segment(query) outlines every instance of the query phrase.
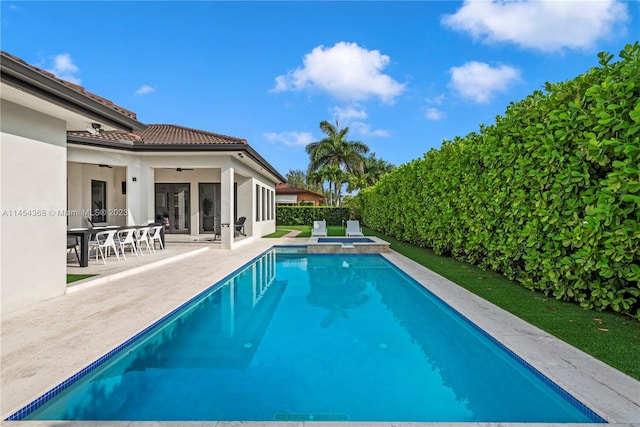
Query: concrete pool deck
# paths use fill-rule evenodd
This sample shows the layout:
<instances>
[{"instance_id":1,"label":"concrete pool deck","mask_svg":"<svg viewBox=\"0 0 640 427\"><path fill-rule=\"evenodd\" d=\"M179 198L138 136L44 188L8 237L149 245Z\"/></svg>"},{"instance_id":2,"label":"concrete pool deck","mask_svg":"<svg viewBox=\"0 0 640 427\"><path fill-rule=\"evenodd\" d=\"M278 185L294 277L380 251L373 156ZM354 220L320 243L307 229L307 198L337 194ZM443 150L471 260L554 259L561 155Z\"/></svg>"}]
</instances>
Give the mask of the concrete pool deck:
<instances>
[{"instance_id":1,"label":"concrete pool deck","mask_svg":"<svg viewBox=\"0 0 640 427\"><path fill-rule=\"evenodd\" d=\"M68 294L4 315L1 320L0 414L3 420L10 415L77 372L167 313L274 245L301 245L305 240L281 238L250 241L230 251L207 243L172 243L164 253L137 258L133 257L122 262L112 261L106 266L94 262L84 269L70 267L70 272L97 273L101 275L77 283L70 287ZM640 426L640 382L633 379L483 300L408 259L392 251L383 255L583 403L615 426ZM3 426L114 426L215 426L219 427L244 426L349 426L463 426L518 425L505 423L422 423L230 422L90 422L2 421ZM531 426L551 424L526 424Z\"/></svg>"}]
</instances>

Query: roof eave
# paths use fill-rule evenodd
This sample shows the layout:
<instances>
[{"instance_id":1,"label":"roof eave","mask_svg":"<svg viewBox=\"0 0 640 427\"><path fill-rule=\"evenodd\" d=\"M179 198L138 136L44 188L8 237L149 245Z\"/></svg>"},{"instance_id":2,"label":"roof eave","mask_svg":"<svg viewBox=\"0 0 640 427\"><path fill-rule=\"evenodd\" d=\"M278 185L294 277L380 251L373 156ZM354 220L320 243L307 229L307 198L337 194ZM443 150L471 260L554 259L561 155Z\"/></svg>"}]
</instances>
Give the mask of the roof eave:
<instances>
[{"instance_id":1,"label":"roof eave","mask_svg":"<svg viewBox=\"0 0 640 427\"><path fill-rule=\"evenodd\" d=\"M0 77L3 82L18 89L62 107L91 118L97 122L128 132L145 129L146 125L131 117L117 110L51 78L16 60L12 56L3 54L0 63Z\"/></svg>"},{"instance_id":2,"label":"roof eave","mask_svg":"<svg viewBox=\"0 0 640 427\"><path fill-rule=\"evenodd\" d=\"M249 145L243 143L235 144L222 144L218 145L196 144L146 144L141 141L122 141L118 142L114 141L99 141L94 138L75 136L67 136L68 143L84 146L89 146L124 150L138 152L222 152L235 151L242 152L281 182L287 181L283 176Z\"/></svg>"}]
</instances>

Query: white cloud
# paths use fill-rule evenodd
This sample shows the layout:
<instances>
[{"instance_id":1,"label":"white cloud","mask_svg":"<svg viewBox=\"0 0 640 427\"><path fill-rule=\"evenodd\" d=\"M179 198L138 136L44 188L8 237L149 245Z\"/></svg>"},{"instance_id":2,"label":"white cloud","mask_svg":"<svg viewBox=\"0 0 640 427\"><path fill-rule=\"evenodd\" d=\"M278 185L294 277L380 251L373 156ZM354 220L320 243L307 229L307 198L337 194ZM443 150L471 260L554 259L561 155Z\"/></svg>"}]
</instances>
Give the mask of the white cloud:
<instances>
[{"instance_id":1,"label":"white cloud","mask_svg":"<svg viewBox=\"0 0 640 427\"><path fill-rule=\"evenodd\" d=\"M451 78L449 85L462 97L473 100L477 103L489 103L495 92L503 92L507 90L508 86L520 79L520 72L511 66L501 65L495 68L486 63L471 61L459 67L452 67L450 70Z\"/></svg>"},{"instance_id":2,"label":"white cloud","mask_svg":"<svg viewBox=\"0 0 640 427\"><path fill-rule=\"evenodd\" d=\"M52 68L47 70L55 75L59 78L78 85L82 82L76 75L79 72L79 68L74 64L70 54L65 53L54 56Z\"/></svg>"},{"instance_id":3,"label":"white cloud","mask_svg":"<svg viewBox=\"0 0 640 427\"><path fill-rule=\"evenodd\" d=\"M438 108L432 107L428 107L425 113L425 118L432 121L438 121L442 120L446 118L446 113ZM444 102L446 98L446 94L441 94L435 97L425 99L427 104L427 105L436 106L441 106Z\"/></svg>"},{"instance_id":4,"label":"white cloud","mask_svg":"<svg viewBox=\"0 0 640 427\"><path fill-rule=\"evenodd\" d=\"M155 89L151 86L147 85L143 85L138 89L137 89L135 93L139 95L142 95L151 93L155 92Z\"/></svg>"},{"instance_id":5,"label":"white cloud","mask_svg":"<svg viewBox=\"0 0 640 427\"><path fill-rule=\"evenodd\" d=\"M305 146L315 141L311 133L307 132L289 131L277 133L265 133L264 136L268 141L282 143L287 146Z\"/></svg>"},{"instance_id":6,"label":"white cloud","mask_svg":"<svg viewBox=\"0 0 640 427\"><path fill-rule=\"evenodd\" d=\"M354 134L369 137L382 137L384 138L389 137L390 133L386 130L381 129L377 129L373 130L369 124L363 122L358 121L352 122L349 126L350 130L353 130Z\"/></svg>"},{"instance_id":7,"label":"white cloud","mask_svg":"<svg viewBox=\"0 0 640 427\"><path fill-rule=\"evenodd\" d=\"M370 137L388 137L390 132L380 129L372 130L371 125L363 121L369 117L366 111L356 104L351 106L345 107L336 106L331 110L333 115L333 120L338 123L339 128L349 127L351 134Z\"/></svg>"},{"instance_id":8,"label":"white cloud","mask_svg":"<svg viewBox=\"0 0 640 427\"><path fill-rule=\"evenodd\" d=\"M445 94L440 94L439 96L431 98L427 98L426 101L428 104L433 105L442 105L446 97Z\"/></svg>"},{"instance_id":9,"label":"white cloud","mask_svg":"<svg viewBox=\"0 0 640 427\"><path fill-rule=\"evenodd\" d=\"M343 122L348 122L355 119L367 119L368 115L365 110L353 106L345 107L341 107L337 106L332 109L334 121Z\"/></svg>"},{"instance_id":10,"label":"white cloud","mask_svg":"<svg viewBox=\"0 0 640 427\"><path fill-rule=\"evenodd\" d=\"M275 92L314 89L325 92L338 99L346 101L354 101L365 100L372 97L377 97L386 102L391 102L404 91L405 86L382 72L390 62L390 57L382 54L377 50L368 50L359 46L355 43L340 42L329 49L321 45L315 48L303 58L303 66L287 74L276 77L276 86L271 90Z\"/></svg>"},{"instance_id":11,"label":"white cloud","mask_svg":"<svg viewBox=\"0 0 640 427\"><path fill-rule=\"evenodd\" d=\"M468 32L475 38L487 42L512 42L522 47L545 51L555 51L567 48L580 50L590 48L600 39L619 34L624 31L624 25L628 19L627 5L617 0L532 0L510 1L497 0L483 1L465 0L463 6L454 14L444 16L441 22L454 30Z\"/></svg>"},{"instance_id":12,"label":"white cloud","mask_svg":"<svg viewBox=\"0 0 640 427\"><path fill-rule=\"evenodd\" d=\"M436 108L428 108L425 113L425 118L429 119L427 120L438 121L443 119L447 116L446 115L443 111Z\"/></svg>"}]
</instances>

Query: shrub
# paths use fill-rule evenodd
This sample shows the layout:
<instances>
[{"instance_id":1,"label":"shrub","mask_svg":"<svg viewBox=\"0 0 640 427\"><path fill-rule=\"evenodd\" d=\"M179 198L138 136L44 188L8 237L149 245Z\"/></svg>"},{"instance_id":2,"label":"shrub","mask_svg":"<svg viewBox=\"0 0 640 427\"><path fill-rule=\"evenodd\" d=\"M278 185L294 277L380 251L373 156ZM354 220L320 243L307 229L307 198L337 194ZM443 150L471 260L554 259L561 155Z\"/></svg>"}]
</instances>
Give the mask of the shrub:
<instances>
[{"instance_id":1,"label":"shrub","mask_svg":"<svg viewBox=\"0 0 640 427\"><path fill-rule=\"evenodd\" d=\"M320 206L316 207L302 206L276 206L276 225L311 225L314 221L326 219L327 225L336 225L341 226L343 222L351 218L351 212L350 208L338 207Z\"/></svg>"},{"instance_id":2,"label":"shrub","mask_svg":"<svg viewBox=\"0 0 640 427\"><path fill-rule=\"evenodd\" d=\"M640 317L640 135L640 46L636 43L625 47L618 62L610 62L614 56L600 53L600 65L570 81L546 85L544 92L536 91L521 101L512 103L494 125L481 127L479 132L443 142L442 146L384 176L378 184L361 192L358 197L363 224L397 238L495 270L531 289L540 290L559 299L576 301L586 308L608 309Z\"/></svg>"}]
</instances>

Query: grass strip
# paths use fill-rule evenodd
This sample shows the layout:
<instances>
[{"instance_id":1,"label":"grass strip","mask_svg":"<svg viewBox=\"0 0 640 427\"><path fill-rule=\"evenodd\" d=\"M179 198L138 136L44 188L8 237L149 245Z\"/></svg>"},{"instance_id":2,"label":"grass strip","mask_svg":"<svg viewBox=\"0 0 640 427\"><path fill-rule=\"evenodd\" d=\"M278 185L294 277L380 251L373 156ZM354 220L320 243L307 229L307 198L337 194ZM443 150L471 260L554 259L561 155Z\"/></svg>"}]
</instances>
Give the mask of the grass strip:
<instances>
[{"instance_id":1,"label":"grass strip","mask_svg":"<svg viewBox=\"0 0 640 427\"><path fill-rule=\"evenodd\" d=\"M95 274L67 274L66 283L71 283L76 281L83 280L83 279L95 276Z\"/></svg>"},{"instance_id":2,"label":"grass strip","mask_svg":"<svg viewBox=\"0 0 640 427\"><path fill-rule=\"evenodd\" d=\"M448 257L436 255L432 250L418 247L392 238L364 227L364 234L376 236L390 243L392 249L477 295L596 358L636 379L640 380L640 322L628 317L609 311L602 312L584 309L575 303L557 300L542 293L529 290L496 272L483 270L473 265ZM302 232L297 237L309 237L311 233L311 226L278 226L277 229L295 229ZM328 236L344 236L344 228L339 226L328 226Z\"/></svg>"},{"instance_id":3,"label":"grass strip","mask_svg":"<svg viewBox=\"0 0 640 427\"><path fill-rule=\"evenodd\" d=\"M301 232L295 237L302 238L307 238L311 237L311 226L305 225L290 225L285 226L276 226L276 232L263 237L270 238L276 238L281 237L285 235L290 231L295 230ZM341 226L327 226L327 236L345 236L345 228Z\"/></svg>"}]
</instances>

